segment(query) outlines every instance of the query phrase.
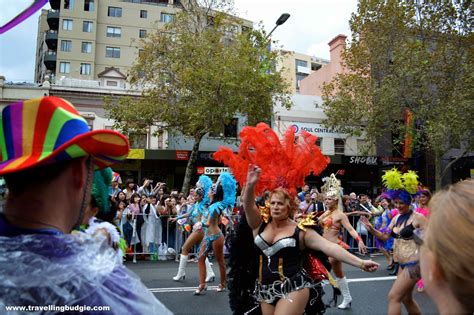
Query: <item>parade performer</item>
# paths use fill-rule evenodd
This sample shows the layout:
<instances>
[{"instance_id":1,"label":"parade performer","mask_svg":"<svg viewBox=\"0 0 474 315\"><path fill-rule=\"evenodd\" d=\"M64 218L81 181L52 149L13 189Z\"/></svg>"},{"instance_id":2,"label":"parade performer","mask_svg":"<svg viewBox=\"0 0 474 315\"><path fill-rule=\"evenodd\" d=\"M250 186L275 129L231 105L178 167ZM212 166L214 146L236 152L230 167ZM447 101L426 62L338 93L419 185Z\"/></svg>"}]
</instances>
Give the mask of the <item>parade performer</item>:
<instances>
[{"instance_id":1,"label":"parade performer","mask_svg":"<svg viewBox=\"0 0 474 315\"><path fill-rule=\"evenodd\" d=\"M253 233L254 243L258 248L259 256L259 274L256 282L254 295L264 314L303 314L310 295L310 288L321 288L320 282L311 278L302 266L302 257L305 248L322 251L327 255L360 268L366 271L375 271L378 267L377 263L360 259L338 246L326 240L312 229L308 229L292 220L293 214L297 209L294 201L297 193L296 188L304 185L304 178L312 172L317 175L326 167L329 161L322 154L316 143L316 137L304 131L297 138L294 129L290 127L281 141L268 125L261 123L254 127L245 127L240 134L241 143L237 155L227 148L221 148L214 154L214 158L229 166L241 185L245 186L244 195L244 208L247 221ZM261 210L255 205L255 197L264 193L265 189L270 191L269 210L266 206Z\"/></svg>"},{"instance_id":2,"label":"parade performer","mask_svg":"<svg viewBox=\"0 0 474 315\"><path fill-rule=\"evenodd\" d=\"M205 261L211 248L213 252L219 267L220 278L220 282L216 290L218 292L223 292L226 288L226 274L223 248L224 250L224 236L219 226L220 219L226 209L235 205L237 184L234 178L231 174L223 172L219 177L216 184L209 191L209 197L211 201L205 223L205 235L201 243L200 248L198 261L199 273L199 279L200 283L194 294L199 295L203 294L207 289L205 282Z\"/></svg>"},{"instance_id":3,"label":"parade performer","mask_svg":"<svg viewBox=\"0 0 474 315\"><path fill-rule=\"evenodd\" d=\"M201 242L205 233L203 224L207 219L208 208L210 200L208 194L212 186L212 181L207 175L201 175L196 185L196 188L194 192L195 196L195 202L191 210L185 214L179 216L175 218L169 219L172 221L178 221L178 223L188 229L192 228L192 232L188 237L182 247L181 252L179 266L177 275L172 278L175 281L185 280L185 272L189 253L195 245ZM214 281L215 275L213 271L208 258L205 259L206 273L205 282L209 282Z\"/></svg>"},{"instance_id":4,"label":"parade performer","mask_svg":"<svg viewBox=\"0 0 474 315\"><path fill-rule=\"evenodd\" d=\"M90 130L86 121L68 101L55 97L46 97L7 105L2 111L0 127L0 176L4 177L9 191L3 211L0 215L0 269L2 273L0 284L0 310L9 305L38 307L36 313L45 313L44 306L63 306L74 307L71 312L95 313L87 307L100 306L109 307L108 314L171 314L140 281L138 277L123 266L122 262L116 259L116 252L108 243L106 237L99 233L92 235L82 233L71 235L71 231L80 225L90 201L93 167L101 169L123 161L127 157L129 149L126 137L112 130Z\"/></svg>"},{"instance_id":5,"label":"parade performer","mask_svg":"<svg viewBox=\"0 0 474 315\"><path fill-rule=\"evenodd\" d=\"M321 189L325 197L325 203L328 210L320 216L319 221L324 230L323 237L329 241L338 245L348 251L349 247L341 238L340 233L343 227L348 231L348 232L358 243L359 252L363 254L367 253L367 249L361 238L352 226L343 211L341 188L338 180L333 173L329 178L324 179L325 183ZM346 309L351 307L352 299L347 280L344 274L341 261L333 257L329 258L333 270L337 280L338 287L342 293L343 299L342 303L338 305L338 309ZM333 298L336 305L337 303L337 295Z\"/></svg>"},{"instance_id":6,"label":"parade performer","mask_svg":"<svg viewBox=\"0 0 474 315\"><path fill-rule=\"evenodd\" d=\"M399 268L396 281L394 283L388 295L388 314L401 314L401 304L404 304L409 314L420 314L421 312L419 307L412 295L413 288L420 277L419 270L419 257L417 247L414 240L414 229L418 228L422 229L426 223L426 218L412 210L410 206L412 202L412 196L417 192L418 182L416 173L412 171L402 174L395 168L388 171L382 176L383 184L387 189L386 193L390 196L398 210L398 214L394 217L385 233L376 230L367 219L361 219L363 223L371 234L383 241L387 241L390 237L394 238L393 254L394 258L399 264Z\"/></svg>"}]
</instances>

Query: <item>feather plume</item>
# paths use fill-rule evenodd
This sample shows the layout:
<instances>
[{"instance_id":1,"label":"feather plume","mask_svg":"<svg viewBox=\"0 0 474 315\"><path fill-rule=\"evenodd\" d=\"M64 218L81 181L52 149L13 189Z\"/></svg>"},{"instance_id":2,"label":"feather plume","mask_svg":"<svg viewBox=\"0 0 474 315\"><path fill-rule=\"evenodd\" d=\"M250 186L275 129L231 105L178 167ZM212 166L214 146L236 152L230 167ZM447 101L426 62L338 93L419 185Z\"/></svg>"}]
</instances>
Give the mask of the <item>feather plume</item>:
<instances>
[{"instance_id":1,"label":"feather plume","mask_svg":"<svg viewBox=\"0 0 474 315\"><path fill-rule=\"evenodd\" d=\"M402 189L404 188L402 180L402 174L395 168L385 171L385 173L382 177L382 180L383 184L387 189L392 190L397 190Z\"/></svg>"},{"instance_id":2,"label":"feather plume","mask_svg":"<svg viewBox=\"0 0 474 315\"><path fill-rule=\"evenodd\" d=\"M283 139L280 140L274 131L267 124L260 123L255 127L248 126L243 128L240 134L241 145L240 143L238 154L234 154L230 149L222 147L212 155L214 159L223 163L231 168L233 174L241 186L245 186L246 182L248 169L251 164L259 166L261 170L261 174L260 179L256 186L255 192L258 196L266 190L271 190L281 187L287 190L290 195L295 196L297 192L295 188L303 186L305 177L312 173L317 176L325 169L330 160L322 154L319 148L316 144L317 137L304 131L296 136L294 127L288 129L285 133Z\"/></svg>"},{"instance_id":3,"label":"feather plume","mask_svg":"<svg viewBox=\"0 0 474 315\"><path fill-rule=\"evenodd\" d=\"M404 187L405 190L412 195L414 195L418 190L418 186L419 184L418 179L418 175L413 171L411 170L403 174L402 176Z\"/></svg>"}]
</instances>

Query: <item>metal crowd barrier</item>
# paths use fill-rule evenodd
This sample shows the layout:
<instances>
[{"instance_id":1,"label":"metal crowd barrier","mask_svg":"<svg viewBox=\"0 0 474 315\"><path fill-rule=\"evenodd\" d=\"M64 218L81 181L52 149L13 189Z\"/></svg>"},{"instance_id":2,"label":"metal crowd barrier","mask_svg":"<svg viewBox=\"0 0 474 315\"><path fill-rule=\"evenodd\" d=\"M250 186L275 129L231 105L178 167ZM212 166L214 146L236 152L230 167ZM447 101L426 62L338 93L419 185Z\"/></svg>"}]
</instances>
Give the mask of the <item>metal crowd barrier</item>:
<instances>
[{"instance_id":1,"label":"metal crowd barrier","mask_svg":"<svg viewBox=\"0 0 474 315\"><path fill-rule=\"evenodd\" d=\"M157 218L156 226L161 225L162 236L161 239L161 244L155 244L153 246L143 247L143 245L138 246L138 249L142 248L141 252L137 250L137 243L133 245L133 252L124 253L128 256L133 256L133 262L136 263L137 255L147 255L151 258L157 258L151 260L169 260L162 257L158 257L160 245L166 242L167 248L173 248L175 252L175 260L178 261L180 252L183 245L187 238L192 233L186 231L176 222L171 223L167 219L177 216L162 215ZM375 237L366 231L363 227L362 223L357 224L360 218L360 215L348 216L349 221L353 227L361 237L367 247L369 254L374 254L378 252L375 241ZM341 235L344 242L350 246L349 252L358 252L358 246L356 241L349 234L345 228ZM221 224L224 234L233 230L236 224L240 219L239 215L226 216L227 221L225 225ZM199 250L199 244L195 244L194 249L188 254L196 256ZM121 227L122 237L124 237L124 232ZM163 231L163 223L165 223L164 227L165 231ZM141 240L141 235L138 239ZM142 216L145 214L138 214ZM160 223L158 224L158 219Z\"/></svg>"}]
</instances>

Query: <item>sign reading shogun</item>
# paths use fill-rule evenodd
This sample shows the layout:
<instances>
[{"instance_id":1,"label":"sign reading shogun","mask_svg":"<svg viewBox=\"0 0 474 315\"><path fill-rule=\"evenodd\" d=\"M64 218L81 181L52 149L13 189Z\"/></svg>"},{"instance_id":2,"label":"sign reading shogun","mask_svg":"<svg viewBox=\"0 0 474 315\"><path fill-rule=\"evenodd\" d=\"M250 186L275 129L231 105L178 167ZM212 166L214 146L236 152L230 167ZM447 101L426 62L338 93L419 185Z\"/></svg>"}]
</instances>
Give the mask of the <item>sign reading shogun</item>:
<instances>
[{"instance_id":1,"label":"sign reading shogun","mask_svg":"<svg viewBox=\"0 0 474 315\"><path fill-rule=\"evenodd\" d=\"M199 167L197 168L197 172L198 174L211 175L219 175L224 172L230 172L230 169L227 167Z\"/></svg>"},{"instance_id":2,"label":"sign reading shogun","mask_svg":"<svg viewBox=\"0 0 474 315\"><path fill-rule=\"evenodd\" d=\"M378 165L378 157L374 156L350 156L349 160L349 164L357 164L374 165Z\"/></svg>"}]
</instances>

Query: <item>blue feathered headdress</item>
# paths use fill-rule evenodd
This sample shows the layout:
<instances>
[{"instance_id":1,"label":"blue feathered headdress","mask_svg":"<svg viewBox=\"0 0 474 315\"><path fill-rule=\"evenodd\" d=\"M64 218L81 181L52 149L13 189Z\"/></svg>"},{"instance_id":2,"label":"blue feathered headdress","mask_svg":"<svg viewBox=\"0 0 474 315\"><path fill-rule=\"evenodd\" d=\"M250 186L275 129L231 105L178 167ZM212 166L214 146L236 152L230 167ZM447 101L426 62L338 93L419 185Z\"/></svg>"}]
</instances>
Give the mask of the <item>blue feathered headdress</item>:
<instances>
[{"instance_id":1,"label":"blue feathered headdress","mask_svg":"<svg viewBox=\"0 0 474 315\"><path fill-rule=\"evenodd\" d=\"M209 198L208 193L212 186L212 182L211 178L206 175L201 175L198 180L197 184L196 185L197 187L196 191L198 194L202 194L203 198L201 202L198 205L198 211L202 211L203 207L209 204L210 203L210 199Z\"/></svg>"},{"instance_id":2,"label":"blue feathered headdress","mask_svg":"<svg viewBox=\"0 0 474 315\"><path fill-rule=\"evenodd\" d=\"M237 184L235 179L230 173L224 172L219 177L216 184L216 187L220 185L223 190L223 200L213 203L209 208L210 215L213 216L214 212L220 213L224 209L228 207L232 207L235 205Z\"/></svg>"}]
</instances>

